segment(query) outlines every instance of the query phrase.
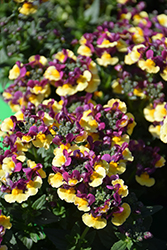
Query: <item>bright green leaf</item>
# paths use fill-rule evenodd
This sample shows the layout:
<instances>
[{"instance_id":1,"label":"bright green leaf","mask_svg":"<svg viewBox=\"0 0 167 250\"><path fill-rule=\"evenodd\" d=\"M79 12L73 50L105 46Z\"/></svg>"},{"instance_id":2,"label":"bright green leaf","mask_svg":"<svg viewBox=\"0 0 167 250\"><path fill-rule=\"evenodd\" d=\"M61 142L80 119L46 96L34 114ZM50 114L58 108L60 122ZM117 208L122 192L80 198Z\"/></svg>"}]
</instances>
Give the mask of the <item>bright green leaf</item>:
<instances>
[{"instance_id":1,"label":"bright green leaf","mask_svg":"<svg viewBox=\"0 0 167 250\"><path fill-rule=\"evenodd\" d=\"M37 243L38 239L38 235L35 233L30 233L30 238L31 238L33 242Z\"/></svg>"},{"instance_id":2,"label":"bright green leaf","mask_svg":"<svg viewBox=\"0 0 167 250\"><path fill-rule=\"evenodd\" d=\"M38 210L42 208L42 207L46 202L46 195L45 194L43 195L39 198L32 204L32 208L35 210Z\"/></svg>"},{"instance_id":3,"label":"bright green leaf","mask_svg":"<svg viewBox=\"0 0 167 250\"><path fill-rule=\"evenodd\" d=\"M111 248L110 250L126 250L127 246L127 242L125 241L119 240L121 241L119 241L115 243L114 244Z\"/></svg>"}]
</instances>

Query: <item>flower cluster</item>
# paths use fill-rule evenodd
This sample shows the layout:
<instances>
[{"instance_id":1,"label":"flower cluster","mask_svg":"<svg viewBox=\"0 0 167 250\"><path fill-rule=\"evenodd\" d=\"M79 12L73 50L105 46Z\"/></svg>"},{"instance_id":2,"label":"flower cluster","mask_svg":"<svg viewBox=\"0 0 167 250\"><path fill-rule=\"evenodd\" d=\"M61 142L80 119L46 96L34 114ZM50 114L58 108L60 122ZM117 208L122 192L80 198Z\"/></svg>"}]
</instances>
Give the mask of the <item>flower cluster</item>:
<instances>
[{"instance_id":1,"label":"flower cluster","mask_svg":"<svg viewBox=\"0 0 167 250\"><path fill-rule=\"evenodd\" d=\"M85 33L79 41L79 45L78 52L79 54L91 57L95 57L98 64L104 68L109 67L113 74L111 78L112 82L113 93L127 95L131 98L143 98L154 101L157 100L162 101L164 97L162 90L165 84L166 78L166 63L167 65L166 56L166 21L167 17L164 13L155 17L149 16L147 12L143 11L144 7L145 7L143 1L134 8L129 8L122 5L118 14L119 17L116 23L112 22L106 22L102 25L97 27L96 31L92 33Z\"/></svg>"},{"instance_id":2,"label":"flower cluster","mask_svg":"<svg viewBox=\"0 0 167 250\"><path fill-rule=\"evenodd\" d=\"M130 208L128 204L122 202L122 198L128 195L128 188L119 177L126 169L126 162L134 160L128 147L129 143L129 136L132 133L135 123L133 115L127 112L125 103L117 99L110 99L106 105L93 104L88 93L83 104L78 103L78 107L73 108L72 100L64 98L59 103L52 99L46 100L41 104L36 107L31 103L13 116L4 120L1 125L1 134L4 138L3 145L9 147L1 156L1 169L0 173L1 183L1 191L5 193L4 198L7 202L22 202L28 199L28 197L36 194L42 185L42 178L46 177L43 167L38 158L35 161L31 160L32 154L39 149L43 148L46 150L53 148L52 157L48 172L48 181L51 186L57 189L57 193L60 199L70 203L74 203L78 209L85 212L82 217L84 223L90 227L93 227L98 229L106 226L108 217L112 217L112 223L117 226L122 224L130 214Z\"/></svg>"},{"instance_id":3,"label":"flower cluster","mask_svg":"<svg viewBox=\"0 0 167 250\"><path fill-rule=\"evenodd\" d=\"M54 86L56 89L56 94L60 96L68 96L76 94L78 92L85 91L89 93L96 91L100 81L97 70L96 65L91 59L84 56L80 56L76 57L72 51L63 49L54 55L53 61L48 62L46 58L43 56L36 55L29 58L29 63L23 64L18 61L9 72L9 80L15 80L13 84L11 85L4 91L3 96L5 100L9 104L13 111L18 111L20 107L27 106L28 102L30 102L37 106L47 97L48 97L51 91L51 86Z\"/></svg>"},{"instance_id":4,"label":"flower cluster","mask_svg":"<svg viewBox=\"0 0 167 250\"><path fill-rule=\"evenodd\" d=\"M12 226L12 224L10 222L10 216L6 217L5 215L2 215L2 211L0 209L0 249L4 250L8 250L7 249L6 245L1 245L3 238L3 237L5 233L6 229L10 229Z\"/></svg>"},{"instance_id":5,"label":"flower cluster","mask_svg":"<svg viewBox=\"0 0 167 250\"><path fill-rule=\"evenodd\" d=\"M162 142L167 143L167 136L166 138L167 132L167 109L166 102L161 102L163 103L158 103L157 105L153 105L151 104L144 108L144 114L147 121L152 122L152 125L149 126L149 131L154 137L159 138Z\"/></svg>"},{"instance_id":6,"label":"flower cluster","mask_svg":"<svg viewBox=\"0 0 167 250\"><path fill-rule=\"evenodd\" d=\"M165 161L164 157L159 154L158 153L160 149L161 148L155 147L153 149L153 147L145 145L144 141L142 140L134 141L136 140L131 140L129 144L129 148L132 153L132 155L134 156L134 160L133 164L136 166L136 173L135 178L136 180L140 185L150 187L154 185L155 184L155 180L152 176L156 170L156 169L160 168L164 166L166 161Z\"/></svg>"}]
</instances>

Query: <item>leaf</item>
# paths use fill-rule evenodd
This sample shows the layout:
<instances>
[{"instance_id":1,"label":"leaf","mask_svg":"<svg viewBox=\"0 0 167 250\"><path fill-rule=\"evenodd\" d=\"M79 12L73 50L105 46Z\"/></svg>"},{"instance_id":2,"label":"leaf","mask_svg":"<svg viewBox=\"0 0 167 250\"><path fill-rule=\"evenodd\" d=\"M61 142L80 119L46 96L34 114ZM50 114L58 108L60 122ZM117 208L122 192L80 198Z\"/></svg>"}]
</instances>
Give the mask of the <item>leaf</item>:
<instances>
[{"instance_id":1,"label":"leaf","mask_svg":"<svg viewBox=\"0 0 167 250\"><path fill-rule=\"evenodd\" d=\"M149 241L148 239L149 250L158 250L156 249L161 250L166 250L167 248L167 242L163 240L158 239L154 237L155 238L150 239Z\"/></svg>"},{"instance_id":2,"label":"leaf","mask_svg":"<svg viewBox=\"0 0 167 250\"><path fill-rule=\"evenodd\" d=\"M142 217L146 217L152 215L157 212L161 210L163 207L164 206L158 205L154 206L147 206L143 207L142 212Z\"/></svg>"},{"instance_id":3,"label":"leaf","mask_svg":"<svg viewBox=\"0 0 167 250\"><path fill-rule=\"evenodd\" d=\"M29 237L19 235L18 237L21 241L26 247L27 249L31 249L31 248L33 244L33 243L32 239L28 238Z\"/></svg>"},{"instance_id":4,"label":"leaf","mask_svg":"<svg viewBox=\"0 0 167 250\"><path fill-rule=\"evenodd\" d=\"M46 149L42 147L43 148L39 148L37 151L37 154L39 154L43 157L41 158L45 158L47 155L47 150Z\"/></svg>"},{"instance_id":5,"label":"leaf","mask_svg":"<svg viewBox=\"0 0 167 250\"><path fill-rule=\"evenodd\" d=\"M69 249L67 247L67 242L65 238L65 237L67 233L67 231L60 229L50 228L46 228L45 227L44 232L51 242L60 250L65 250Z\"/></svg>"},{"instance_id":6,"label":"leaf","mask_svg":"<svg viewBox=\"0 0 167 250\"><path fill-rule=\"evenodd\" d=\"M33 242L37 243L38 239L38 235L35 233L30 233L30 238L31 238Z\"/></svg>"},{"instance_id":7,"label":"leaf","mask_svg":"<svg viewBox=\"0 0 167 250\"><path fill-rule=\"evenodd\" d=\"M126 250L127 246L127 242L121 240L117 242L111 247L111 249L109 250Z\"/></svg>"},{"instance_id":8,"label":"leaf","mask_svg":"<svg viewBox=\"0 0 167 250\"><path fill-rule=\"evenodd\" d=\"M96 230L95 230L91 232L86 235L86 239L87 239L90 245L92 245L93 242L95 238L96 234Z\"/></svg>"},{"instance_id":9,"label":"leaf","mask_svg":"<svg viewBox=\"0 0 167 250\"><path fill-rule=\"evenodd\" d=\"M149 231L150 225L151 227L152 221L153 221L152 216L148 216L144 218L143 219L143 225L147 231L148 229Z\"/></svg>"},{"instance_id":10,"label":"leaf","mask_svg":"<svg viewBox=\"0 0 167 250\"><path fill-rule=\"evenodd\" d=\"M8 56L7 56L4 48L3 48L1 49L0 50L0 64L1 64L5 63L8 59Z\"/></svg>"},{"instance_id":11,"label":"leaf","mask_svg":"<svg viewBox=\"0 0 167 250\"><path fill-rule=\"evenodd\" d=\"M114 241L115 243L117 239L118 240L114 233L114 231L112 225L113 224L108 224L107 227L106 227L102 230L98 230L97 233L100 239L100 240L105 247L109 249L114 243Z\"/></svg>"},{"instance_id":12,"label":"leaf","mask_svg":"<svg viewBox=\"0 0 167 250\"><path fill-rule=\"evenodd\" d=\"M131 248L133 245L133 241L131 240L129 240L127 244L127 249L130 250L131 250Z\"/></svg>"},{"instance_id":13,"label":"leaf","mask_svg":"<svg viewBox=\"0 0 167 250\"><path fill-rule=\"evenodd\" d=\"M42 208L42 207L46 202L46 195L45 194L43 195L39 198L32 204L32 208L35 210L38 210Z\"/></svg>"},{"instance_id":14,"label":"leaf","mask_svg":"<svg viewBox=\"0 0 167 250\"><path fill-rule=\"evenodd\" d=\"M92 3L91 7L84 11L84 16L87 18L91 17L90 23L92 24L97 23L98 17L99 17L100 7L100 1L98 0L94 0L93 5Z\"/></svg>"},{"instance_id":15,"label":"leaf","mask_svg":"<svg viewBox=\"0 0 167 250\"><path fill-rule=\"evenodd\" d=\"M71 231L71 236L73 236L73 237L77 235L78 234L80 234L80 226L78 222L75 222L75 223Z\"/></svg>"},{"instance_id":16,"label":"leaf","mask_svg":"<svg viewBox=\"0 0 167 250\"><path fill-rule=\"evenodd\" d=\"M59 217L55 215L51 212L47 210L43 210L42 213L43 214L40 214L37 218L36 216L35 223L39 225L43 225L53 223L59 221L60 219Z\"/></svg>"}]
</instances>

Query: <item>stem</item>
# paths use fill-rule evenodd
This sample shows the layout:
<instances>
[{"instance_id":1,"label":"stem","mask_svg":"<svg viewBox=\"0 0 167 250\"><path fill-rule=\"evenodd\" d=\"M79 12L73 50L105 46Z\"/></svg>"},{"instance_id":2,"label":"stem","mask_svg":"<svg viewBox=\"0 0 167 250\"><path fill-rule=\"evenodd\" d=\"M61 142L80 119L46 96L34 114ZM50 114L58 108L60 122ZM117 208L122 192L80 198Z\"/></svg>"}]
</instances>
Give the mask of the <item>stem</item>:
<instances>
[{"instance_id":1,"label":"stem","mask_svg":"<svg viewBox=\"0 0 167 250\"><path fill-rule=\"evenodd\" d=\"M83 232L80 239L82 241L85 237L88 231L89 231L89 227L86 227Z\"/></svg>"}]
</instances>

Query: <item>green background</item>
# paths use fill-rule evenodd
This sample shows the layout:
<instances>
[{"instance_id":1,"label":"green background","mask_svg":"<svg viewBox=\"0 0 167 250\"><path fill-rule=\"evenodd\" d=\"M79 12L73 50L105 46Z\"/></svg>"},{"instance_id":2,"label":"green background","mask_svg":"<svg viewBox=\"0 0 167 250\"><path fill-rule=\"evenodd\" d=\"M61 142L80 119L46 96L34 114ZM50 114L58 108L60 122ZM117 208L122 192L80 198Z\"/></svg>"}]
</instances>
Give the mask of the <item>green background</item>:
<instances>
[{"instance_id":1,"label":"green background","mask_svg":"<svg viewBox=\"0 0 167 250\"><path fill-rule=\"evenodd\" d=\"M13 113L10 108L8 104L4 102L2 98L0 98L0 121L2 121L6 118L11 116ZM1 86L0 87L0 92L4 91L3 90Z\"/></svg>"}]
</instances>

